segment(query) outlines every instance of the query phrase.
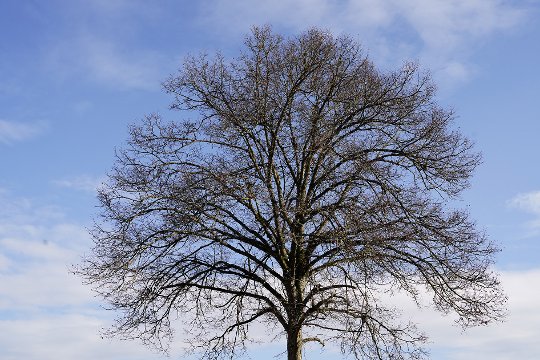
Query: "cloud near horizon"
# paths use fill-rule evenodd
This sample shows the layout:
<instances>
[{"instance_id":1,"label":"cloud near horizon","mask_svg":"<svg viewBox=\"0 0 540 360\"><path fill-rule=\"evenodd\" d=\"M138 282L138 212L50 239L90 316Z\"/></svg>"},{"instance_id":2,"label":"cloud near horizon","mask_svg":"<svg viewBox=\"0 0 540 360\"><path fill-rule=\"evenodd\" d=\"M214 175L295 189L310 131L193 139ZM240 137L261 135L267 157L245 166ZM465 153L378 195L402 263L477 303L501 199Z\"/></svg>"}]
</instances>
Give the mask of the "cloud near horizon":
<instances>
[{"instance_id":1,"label":"cloud near horizon","mask_svg":"<svg viewBox=\"0 0 540 360\"><path fill-rule=\"evenodd\" d=\"M0 212L0 317L0 344L3 359L50 360L74 358L88 360L98 357L103 360L127 360L158 359L162 357L141 345L138 341L121 341L117 339L101 339L99 330L110 325L114 314L103 310L91 290L69 272L70 266L80 261L80 256L89 249L91 242L86 230L82 225L69 222L58 208L37 206L30 200L12 198L4 192L0 192L0 199L5 206ZM396 306L403 310L403 321L410 319L429 335L431 342L429 346L436 355L443 348L443 353L450 354L447 359L503 360L508 358L505 349L519 349L521 358L540 358L540 345L535 337L540 324L540 315L535 311L540 293L540 288L530 285L540 283L540 269L529 269L523 271L501 272L502 283L508 294L510 315L506 322L485 327L471 329L464 333L452 323L451 317L444 317L429 308L418 310L409 300L397 298ZM249 347L252 351L281 352L277 345L264 344L267 332L263 326L255 326L255 337L263 342ZM179 331L170 355L180 356L182 343L181 331ZM323 349L330 356L336 355L337 349Z\"/></svg>"},{"instance_id":2,"label":"cloud near horizon","mask_svg":"<svg viewBox=\"0 0 540 360\"><path fill-rule=\"evenodd\" d=\"M467 360L473 359L480 360L507 360L511 358L532 359L540 358L540 344L537 340L537 332L540 327L540 315L537 310L537 300L540 296L540 287L530 285L540 283L540 269L530 269L518 271L499 271L502 286L508 296L508 316L504 321L488 325L471 328L464 331L455 324L452 315L444 316L429 307L418 309L409 301L403 301L404 305L402 309L406 315L419 324L419 328L425 331L429 338L429 347L436 359Z\"/></svg>"},{"instance_id":3,"label":"cloud near horizon","mask_svg":"<svg viewBox=\"0 0 540 360\"><path fill-rule=\"evenodd\" d=\"M4 191L0 191L0 201L3 206L0 212L0 345L2 360L37 360L80 359L140 360L152 358L152 352L140 344L116 340L103 340L99 331L111 323L112 314L103 310L89 287L82 285L81 280L72 274L70 270L90 247L91 242L87 231L83 225L67 221L65 216L58 208L37 205L30 200L12 197Z\"/></svg>"}]
</instances>

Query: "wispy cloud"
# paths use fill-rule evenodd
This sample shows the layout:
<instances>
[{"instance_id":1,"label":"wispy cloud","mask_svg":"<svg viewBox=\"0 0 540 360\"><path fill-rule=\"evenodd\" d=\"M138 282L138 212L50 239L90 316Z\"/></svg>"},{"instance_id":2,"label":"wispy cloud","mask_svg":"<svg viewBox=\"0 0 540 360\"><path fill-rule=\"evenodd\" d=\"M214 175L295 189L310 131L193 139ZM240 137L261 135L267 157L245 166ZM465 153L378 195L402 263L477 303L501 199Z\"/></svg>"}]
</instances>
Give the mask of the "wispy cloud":
<instances>
[{"instance_id":1,"label":"wispy cloud","mask_svg":"<svg viewBox=\"0 0 540 360\"><path fill-rule=\"evenodd\" d=\"M123 12L128 11L133 8L134 5L141 5L140 1L132 0L95 0L87 5L96 10L100 13L111 13L115 14L119 12Z\"/></svg>"},{"instance_id":2,"label":"wispy cloud","mask_svg":"<svg viewBox=\"0 0 540 360\"><path fill-rule=\"evenodd\" d=\"M83 226L68 222L61 212L51 206L41 207L26 199L15 199L0 190L0 200L4 206L0 210L0 293L0 356L4 359L50 360L75 358L83 360L99 358L105 360L138 360L161 359L162 355L153 353L135 341L125 341L102 339L99 334L99 330L110 325L112 314L100 309L91 291L69 273L69 266L79 261L79 256L90 244L89 236ZM537 300L540 296L540 288L530 285L540 283L540 269L534 270L502 273L502 283L508 294L510 315L507 322L491 326L472 329L464 333L452 325L452 321L429 309L417 310L413 304L398 298L393 299L407 317L418 323L431 336L433 352L443 351L449 359L501 360L511 358L540 358L540 344L537 340L537 330L540 326L540 314L537 310ZM181 354L178 347L182 345L181 330L171 354L176 356ZM333 349L326 349L323 355L332 358L341 358ZM527 202L527 206L538 209L536 200ZM265 344L251 348L254 352L265 348ZM268 352L281 351L272 347Z\"/></svg>"},{"instance_id":3,"label":"wispy cloud","mask_svg":"<svg viewBox=\"0 0 540 360\"><path fill-rule=\"evenodd\" d=\"M540 191L532 191L534 192L522 193L517 195L508 202L512 206L520 209L540 216Z\"/></svg>"},{"instance_id":4,"label":"wispy cloud","mask_svg":"<svg viewBox=\"0 0 540 360\"><path fill-rule=\"evenodd\" d=\"M499 30L508 29L518 24L525 14L524 10L503 1L491 0L415 0L410 2L392 1L386 1L389 5L396 9L406 20L409 25L414 28L417 33L428 47L440 49L448 48L448 51L474 38L488 36ZM400 17L396 13L395 18Z\"/></svg>"},{"instance_id":5,"label":"wispy cloud","mask_svg":"<svg viewBox=\"0 0 540 360\"><path fill-rule=\"evenodd\" d=\"M74 312L54 314L39 313L29 317L0 321L0 328L2 332L0 336L0 354L3 360L47 360L70 359L90 360L98 358L104 360L161 360L165 358L138 344L133 341L110 340L101 338L98 333L99 329L107 325L107 321L93 312L80 313Z\"/></svg>"},{"instance_id":6,"label":"wispy cloud","mask_svg":"<svg viewBox=\"0 0 540 360\"><path fill-rule=\"evenodd\" d=\"M164 58L157 53L148 51L132 53L123 50L113 43L95 38L87 37L80 40L81 45L80 54L83 63L93 77L98 81L106 83L119 88L148 90L159 89L160 80L162 79L161 70Z\"/></svg>"},{"instance_id":7,"label":"wispy cloud","mask_svg":"<svg viewBox=\"0 0 540 360\"><path fill-rule=\"evenodd\" d=\"M26 140L35 136L42 132L44 127L43 123L26 123L11 121L4 120L0 119L0 143L7 144Z\"/></svg>"},{"instance_id":8,"label":"wispy cloud","mask_svg":"<svg viewBox=\"0 0 540 360\"><path fill-rule=\"evenodd\" d=\"M89 235L83 225L68 222L65 216L52 206L39 206L27 199L14 198L4 191L0 191L0 201L3 205L0 212L0 358L8 360L26 359L31 360L82 359L127 360L158 359L162 358L136 342L102 339L99 330L110 325L112 315L100 308L90 289L69 271L70 267L79 261L81 255L90 245Z\"/></svg>"},{"instance_id":9,"label":"wispy cloud","mask_svg":"<svg viewBox=\"0 0 540 360\"><path fill-rule=\"evenodd\" d=\"M414 0L405 2L398 0L346 0L342 1L322 0L304 1L286 0L266 2L262 5L254 6L247 0L209 0L204 3L207 16L206 24L218 31L223 36L229 36L233 33L244 33L253 25L269 23L277 27L297 31L313 26L327 28L337 33L344 32L358 37L378 61L392 66L408 58L419 59L424 64L447 79L459 81L468 79L474 71L474 66L469 64L468 55L476 42L490 37L500 31L505 31L519 25L526 16L526 9L515 4L500 0Z\"/></svg>"},{"instance_id":10,"label":"wispy cloud","mask_svg":"<svg viewBox=\"0 0 540 360\"><path fill-rule=\"evenodd\" d=\"M82 175L71 178L63 179L54 181L53 183L58 186L68 188L85 191L91 192L95 192L103 183L106 179L103 177L94 177L87 175Z\"/></svg>"},{"instance_id":11,"label":"wispy cloud","mask_svg":"<svg viewBox=\"0 0 540 360\"><path fill-rule=\"evenodd\" d=\"M540 293L540 287L530 285L540 283L540 268L517 271L499 271L501 285L508 297L507 307L508 315L505 321L463 330L455 321L458 316L451 314L445 315L440 313L430 306L432 294L420 289L419 298L421 308L404 293L397 292L384 294L379 298L380 304L395 307L402 315L397 314L395 321L406 322L410 320L417 325L419 330L425 333L429 338L426 347L431 353L433 359L464 360L474 359L481 360L505 360L514 358L529 359L535 359L540 358L540 344L537 340L537 333L540 326L540 314L537 310ZM332 351L337 352L338 349L325 349Z\"/></svg>"},{"instance_id":12,"label":"wispy cloud","mask_svg":"<svg viewBox=\"0 0 540 360\"><path fill-rule=\"evenodd\" d=\"M517 195L508 201L508 205L512 208L518 209L525 212L529 213L533 216L533 220L527 222L527 227L536 235L540 230L540 191L531 191L533 192L521 193Z\"/></svg>"},{"instance_id":13,"label":"wispy cloud","mask_svg":"<svg viewBox=\"0 0 540 360\"><path fill-rule=\"evenodd\" d=\"M478 42L519 25L527 16L527 6L500 0L413 0L405 2L400 0L279 0L254 4L249 0L202 0L192 20L201 31L209 31L215 37L219 37L237 46L239 39L254 25L271 24L279 31L283 30L297 32L313 26L325 28L337 33L347 33L359 39L380 66L394 67L406 60L418 60L442 79L457 82L467 80L475 73L475 65L470 63L470 55ZM56 74L69 73L69 78L73 75L123 90L158 90L160 82L178 66L178 54L171 56L150 47L137 46L123 33L103 33L87 30L95 25L81 16L83 24L74 24L76 30L72 37L48 52ZM170 5L148 5L139 1L134 2L125 0L105 1L100 0L81 7L85 12L94 14L96 18L107 18L112 23L122 22L124 28L134 30L134 19L144 18L148 21L164 21L165 14L178 9Z\"/></svg>"},{"instance_id":14,"label":"wispy cloud","mask_svg":"<svg viewBox=\"0 0 540 360\"><path fill-rule=\"evenodd\" d=\"M48 66L54 70L58 77L65 79L76 77L111 88L121 90L138 90L155 91L160 90L160 84L167 74L177 66L177 58L171 58L167 55L154 50L126 44L119 38L101 36L82 31L68 41L57 44L48 54Z\"/></svg>"},{"instance_id":15,"label":"wispy cloud","mask_svg":"<svg viewBox=\"0 0 540 360\"><path fill-rule=\"evenodd\" d=\"M443 317L438 313L428 308L417 310L413 304L403 308L405 314L419 324L430 337L432 351L435 358L440 358L458 360L476 359L481 360L505 360L513 358L532 359L540 358L540 343L536 342L537 332L540 327L540 315L537 310L538 306L537 300L540 295L540 287L530 285L540 283L540 269L533 269L524 271L501 272L501 283L508 296L508 307L509 315L504 322L469 329L463 332L461 328L453 324L453 317Z\"/></svg>"},{"instance_id":16,"label":"wispy cloud","mask_svg":"<svg viewBox=\"0 0 540 360\"><path fill-rule=\"evenodd\" d=\"M84 247L85 242L89 242L89 235L83 226L66 222L63 215L55 207L45 206L37 206L27 199L14 199L4 192L0 194L0 200L3 205L0 215L0 252L2 256L0 264L0 328L3 324L2 313L8 311L12 317L18 314L25 317L44 308L61 309L66 306L79 305L91 302L88 289L83 288L77 280L68 273L68 264L76 260Z\"/></svg>"}]
</instances>

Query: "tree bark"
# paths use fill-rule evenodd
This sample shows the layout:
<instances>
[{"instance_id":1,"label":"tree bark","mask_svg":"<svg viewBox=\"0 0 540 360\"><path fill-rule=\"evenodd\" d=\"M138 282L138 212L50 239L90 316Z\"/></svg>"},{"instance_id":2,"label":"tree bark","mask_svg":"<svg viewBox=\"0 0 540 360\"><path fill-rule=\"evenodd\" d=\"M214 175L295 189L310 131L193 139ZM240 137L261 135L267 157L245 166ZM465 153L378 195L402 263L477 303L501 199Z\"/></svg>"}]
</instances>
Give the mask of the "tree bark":
<instances>
[{"instance_id":1,"label":"tree bark","mask_svg":"<svg viewBox=\"0 0 540 360\"><path fill-rule=\"evenodd\" d=\"M302 360L302 333L301 329L292 329L287 334L287 360Z\"/></svg>"}]
</instances>

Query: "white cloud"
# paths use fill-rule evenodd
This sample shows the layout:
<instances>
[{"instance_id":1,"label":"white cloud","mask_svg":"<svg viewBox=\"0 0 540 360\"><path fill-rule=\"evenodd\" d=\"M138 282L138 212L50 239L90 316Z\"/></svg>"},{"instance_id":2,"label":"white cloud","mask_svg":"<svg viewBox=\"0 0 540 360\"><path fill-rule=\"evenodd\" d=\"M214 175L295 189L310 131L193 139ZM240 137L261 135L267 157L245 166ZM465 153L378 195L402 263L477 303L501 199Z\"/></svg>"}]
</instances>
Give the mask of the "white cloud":
<instances>
[{"instance_id":1,"label":"white cloud","mask_svg":"<svg viewBox=\"0 0 540 360\"><path fill-rule=\"evenodd\" d=\"M159 5L155 3L150 3L143 0L93 0L93 1L74 5L81 15L89 12L93 13L93 16L100 17L110 17L128 22L133 20L135 17L138 21L142 18L151 18L160 13L161 9Z\"/></svg>"},{"instance_id":2,"label":"white cloud","mask_svg":"<svg viewBox=\"0 0 540 360\"><path fill-rule=\"evenodd\" d=\"M398 11L414 29L428 47L436 48L443 51L449 51L472 39L489 35L499 30L503 30L517 25L524 14L522 10L508 5L506 2L494 0L415 0L411 2L393 1L391 6L395 6Z\"/></svg>"},{"instance_id":3,"label":"white cloud","mask_svg":"<svg viewBox=\"0 0 540 360\"><path fill-rule=\"evenodd\" d=\"M540 191L532 191L534 192L522 193L518 194L513 198L508 201L508 205L513 208L518 209L533 215L533 219L526 224L529 229L532 230L533 234L540 230Z\"/></svg>"},{"instance_id":4,"label":"white cloud","mask_svg":"<svg viewBox=\"0 0 540 360\"><path fill-rule=\"evenodd\" d=\"M55 207L39 207L25 199L12 200L4 194L0 198L4 206L0 214L0 276L0 311L37 311L41 308L60 308L64 306L81 305L91 301L90 291L82 286L78 280L68 272L69 266L77 261L83 250L89 242L89 235L84 227L66 222Z\"/></svg>"},{"instance_id":5,"label":"white cloud","mask_svg":"<svg viewBox=\"0 0 540 360\"><path fill-rule=\"evenodd\" d=\"M95 0L84 2L67 2L58 9L64 14L65 25L70 28L70 32L65 34L49 46L45 55L45 67L54 73L56 79L68 83L88 81L119 90L160 90L160 84L169 73L175 70L178 64L178 57L173 58L160 51L159 45L141 43L139 32L142 24L158 23L166 12L175 12L174 7L140 0ZM177 7L182 8L181 4Z\"/></svg>"},{"instance_id":6,"label":"white cloud","mask_svg":"<svg viewBox=\"0 0 540 360\"><path fill-rule=\"evenodd\" d=\"M60 43L49 51L48 60L48 65L54 70L56 75L64 80L75 77L80 78L116 89L125 90L144 90L151 91L160 90L160 83L177 65L176 58L172 59L167 56L156 51L126 46L121 40L112 37L106 38L84 32L65 42Z\"/></svg>"},{"instance_id":7,"label":"white cloud","mask_svg":"<svg viewBox=\"0 0 540 360\"><path fill-rule=\"evenodd\" d=\"M26 140L33 137L37 135L42 131L44 127L42 123L26 123L10 121L0 119L0 143L8 144L21 141Z\"/></svg>"},{"instance_id":8,"label":"white cloud","mask_svg":"<svg viewBox=\"0 0 540 360\"><path fill-rule=\"evenodd\" d=\"M531 213L535 214L540 215L540 191L532 191L534 192L522 193L517 195L512 199L510 200L509 204L512 206Z\"/></svg>"},{"instance_id":9,"label":"white cloud","mask_svg":"<svg viewBox=\"0 0 540 360\"><path fill-rule=\"evenodd\" d=\"M68 222L63 214L54 207L41 207L27 199L14 199L0 189L0 201L3 205L0 211L0 358L8 360L24 359L33 360L81 359L126 360L158 359L162 358L136 342L102 339L99 331L111 323L111 314L99 309L99 304L90 289L82 284L80 280L70 273L70 267L79 261L82 254L90 245L89 236L84 226Z\"/></svg>"},{"instance_id":10,"label":"white cloud","mask_svg":"<svg viewBox=\"0 0 540 360\"><path fill-rule=\"evenodd\" d=\"M474 73L469 62L469 56L477 41L485 39L500 31L506 31L520 24L526 15L525 4L519 5L500 0L413 0L405 2L400 0L278 0L253 3L249 0L203 0L198 18L193 18L201 30L208 30L215 36L238 45L238 39L254 25L272 24L279 31L283 29L298 32L312 26L325 28L339 34L343 32L359 39L379 66L394 67L406 60L418 60L445 81L454 82L466 81ZM149 49L136 49L121 39L123 33L100 36L98 31L88 31L89 23L76 24L75 36L49 51L56 76L66 75L83 77L118 89L158 90L160 82L178 66L178 59ZM97 18L104 18L121 23L128 28L133 25L133 19L142 17L148 21L160 21L167 12L183 10L169 5L148 5L144 2L120 0L110 1L100 0L79 8L75 14L92 13Z\"/></svg>"},{"instance_id":11,"label":"white cloud","mask_svg":"<svg viewBox=\"0 0 540 360\"><path fill-rule=\"evenodd\" d=\"M270 24L280 28L284 27L296 32L314 26L326 28L338 33L344 32L358 37L379 64L393 66L409 59L418 59L446 81L455 82L466 80L473 73L469 68L468 60L469 50L478 41L489 37L500 31L505 31L520 24L526 14L526 9L500 0L415 0L411 1L391 0L347 0L343 1L323 0L281 0L254 5L248 0L211 0L205 2L206 25L219 31L220 36L229 36L244 33L253 25Z\"/></svg>"},{"instance_id":12,"label":"white cloud","mask_svg":"<svg viewBox=\"0 0 540 360\"><path fill-rule=\"evenodd\" d=\"M94 177L87 175L82 175L76 177L54 181L55 185L62 187L74 189L91 192L95 192L103 183L106 179L103 177Z\"/></svg>"},{"instance_id":13,"label":"white cloud","mask_svg":"<svg viewBox=\"0 0 540 360\"><path fill-rule=\"evenodd\" d=\"M535 285L540 283L540 269L531 269L520 271L499 271L501 284L508 296L508 315L505 321L464 330L456 324L452 315L444 316L430 307L430 295L424 292L420 297L422 308L418 308L416 304L403 293L397 293L382 296L380 300L385 304L395 307L401 311L402 317L396 320L405 322L409 320L417 324L419 330L424 332L429 338L426 347L432 354L432 359L447 360L505 360L514 358L518 359L540 359L540 344L537 340L540 323L540 311L538 311L538 298L540 298L540 287ZM341 356L326 356L338 351L334 348L324 349L323 358L340 359Z\"/></svg>"},{"instance_id":14,"label":"white cloud","mask_svg":"<svg viewBox=\"0 0 540 360\"><path fill-rule=\"evenodd\" d=\"M134 3L138 3L135 5L141 5L141 3L137 1L131 0L95 0L87 5L96 10L100 13L113 13L124 12L133 8Z\"/></svg>"},{"instance_id":15,"label":"white cloud","mask_svg":"<svg viewBox=\"0 0 540 360\"><path fill-rule=\"evenodd\" d=\"M65 216L55 207L41 207L26 199L14 199L0 190L0 200L3 204L0 214L0 358L9 360L22 359L32 360L81 359L126 360L159 359L163 357L145 348L136 341L102 340L99 330L110 325L112 314L99 308L93 293L68 271L71 264L78 262L80 256L90 245L90 239L84 227L67 221ZM437 359L463 360L472 358L480 360L494 359L501 360L514 357L527 359L540 358L540 344L537 340L537 331L540 327L540 314L537 301L540 295L540 269L532 269L525 271L501 272L502 284L508 294L510 315L505 323L471 329L464 333L452 324L452 320L428 309L417 310L412 303L400 298L396 303L403 310L404 320L410 318L429 334L432 342L431 347ZM263 344L250 346L252 353L262 354L261 358L270 359L283 347ZM310 345L312 358L340 359L341 355L331 348L325 349L320 356L318 347ZM171 355L177 356L181 354L178 347L182 344L182 332L178 333ZM267 334L267 329L256 325L256 335ZM525 202L536 210L536 202Z\"/></svg>"},{"instance_id":16,"label":"white cloud","mask_svg":"<svg viewBox=\"0 0 540 360\"><path fill-rule=\"evenodd\" d=\"M73 312L69 313L50 314L40 313L29 317L16 319L0 320L0 356L5 360L47 360L70 359L90 360L98 358L104 360L142 360L163 359L163 357L156 354L139 344L133 342L104 339L98 335L98 330L107 325L107 320L102 319L99 314L93 313L80 314Z\"/></svg>"},{"instance_id":17,"label":"white cloud","mask_svg":"<svg viewBox=\"0 0 540 360\"><path fill-rule=\"evenodd\" d=\"M509 297L508 303L509 315L505 322L483 327L473 328L463 332L458 328L450 325L450 319L443 319L439 321L430 320L429 312L424 314L422 320L427 322L426 331L431 335L431 339L434 343L434 349L440 347L445 349L445 353L451 354L447 359L458 360L474 359L481 360L504 360L512 358L529 359L535 359L540 358L540 343L536 340L540 326L540 314L537 301L540 296L540 287L534 285L540 283L540 268L525 271L501 272L501 278L502 284Z\"/></svg>"},{"instance_id":18,"label":"white cloud","mask_svg":"<svg viewBox=\"0 0 540 360\"><path fill-rule=\"evenodd\" d=\"M96 38L88 36L80 39L80 59L93 78L100 82L106 83L118 88L150 90L159 89L160 80L162 79L161 70L164 59L160 54L148 51L132 53L124 51L112 42L106 41Z\"/></svg>"}]
</instances>

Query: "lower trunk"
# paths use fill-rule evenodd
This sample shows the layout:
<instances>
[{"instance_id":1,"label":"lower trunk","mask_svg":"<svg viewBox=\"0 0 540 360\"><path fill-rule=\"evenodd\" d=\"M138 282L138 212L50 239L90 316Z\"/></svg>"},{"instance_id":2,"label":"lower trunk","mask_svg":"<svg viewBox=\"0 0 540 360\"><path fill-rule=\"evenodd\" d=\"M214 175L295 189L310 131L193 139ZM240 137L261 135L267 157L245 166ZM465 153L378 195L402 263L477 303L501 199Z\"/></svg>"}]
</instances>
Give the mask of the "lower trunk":
<instances>
[{"instance_id":1,"label":"lower trunk","mask_svg":"<svg viewBox=\"0 0 540 360\"><path fill-rule=\"evenodd\" d=\"M293 330L288 332L287 337L287 360L302 360L302 334L301 330Z\"/></svg>"}]
</instances>

